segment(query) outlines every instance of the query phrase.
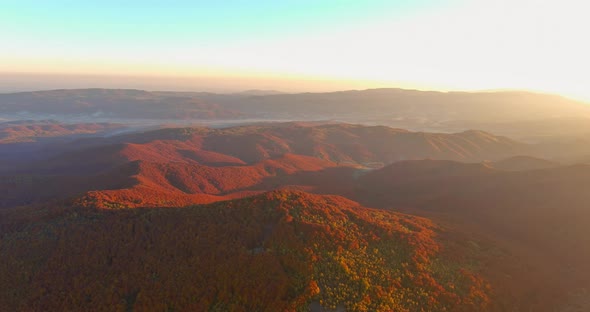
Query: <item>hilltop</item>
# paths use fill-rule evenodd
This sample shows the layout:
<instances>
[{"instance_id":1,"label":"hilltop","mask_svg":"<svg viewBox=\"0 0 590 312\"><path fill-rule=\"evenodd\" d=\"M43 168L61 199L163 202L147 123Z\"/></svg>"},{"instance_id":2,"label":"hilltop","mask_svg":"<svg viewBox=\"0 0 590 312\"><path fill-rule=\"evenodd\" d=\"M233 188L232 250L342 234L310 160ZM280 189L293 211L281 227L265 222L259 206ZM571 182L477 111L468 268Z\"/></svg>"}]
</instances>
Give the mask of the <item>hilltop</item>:
<instances>
[{"instance_id":1,"label":"hilltop","mask_svg":"<svg viewBox=\"0 0 590 312\"><path fill-rule=\"evenodd\" d=\"M304 310L312 304L329 308L343 307L348 311L382 310L431 311L484 310L489 302L487 284L473 271L460 269L457 262L443 256L436 234L442 230L426 219L382 210L368 209L338 196L320 196L297 192L276 191L253 197L179 209L88 210L84 208L66 207L5 211L1 219L0 288L12 290L0 293L0 305L16 310L25 308L35 310L76 310L91 306L95 309L124 310L202 310L225 311L239 310L284 311ZM31 217L22 219L25 212Z\"/></svg>"}]
</instances>

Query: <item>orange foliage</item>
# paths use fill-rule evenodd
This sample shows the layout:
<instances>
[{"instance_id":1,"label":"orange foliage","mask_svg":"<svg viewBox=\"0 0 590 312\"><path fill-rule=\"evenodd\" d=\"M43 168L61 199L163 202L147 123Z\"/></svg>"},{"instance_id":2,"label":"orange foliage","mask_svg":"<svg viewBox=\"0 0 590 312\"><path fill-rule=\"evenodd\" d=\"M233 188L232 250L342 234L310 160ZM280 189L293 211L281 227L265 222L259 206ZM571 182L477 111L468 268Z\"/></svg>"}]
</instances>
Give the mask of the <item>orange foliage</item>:
<instances>
[{"instance_id":1,"label":"orange foliage","mask_svg":"<svg viewBox=\"0 0 590 312\"><path fill-rule=\"evenodd\" d=\"M435 240L436 227L426 219L379 210L364 208L353 202L337 196L320 196L297 192L276 191L242 199L184 208L100 210L76 207L55 207L21 208L4 215L0 232L0 289L11 289L0 294L0 305L11 310L33 310L37 311L76 310L145 311L149 310L200 311L289 311L304 310L314 302L326 307L343 306L352 311L405 311L473 309L478 311L486 307L486 301L472 299L487 293L481 281L473 275L464 280L465 272L450 269L449 274L462 284L460 290L469 289L463 293L443 286L432 272L432 260L437 258L438 244Z\"/></svg>"}]
</instances>

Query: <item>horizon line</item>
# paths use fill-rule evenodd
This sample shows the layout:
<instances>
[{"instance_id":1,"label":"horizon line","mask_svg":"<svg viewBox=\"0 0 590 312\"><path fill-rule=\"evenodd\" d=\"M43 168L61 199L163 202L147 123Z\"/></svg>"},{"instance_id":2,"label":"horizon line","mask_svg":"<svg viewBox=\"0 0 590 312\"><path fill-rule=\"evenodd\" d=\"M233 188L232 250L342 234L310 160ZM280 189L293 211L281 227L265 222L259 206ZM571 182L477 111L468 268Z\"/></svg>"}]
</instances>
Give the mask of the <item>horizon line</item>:
<instances>
[{"instance_id":1,"label":"horizon line","mask_svg":"<svg viewBox=\"0 0 590 312\"><path fill-rule=\"evenodd\" d=\"M101 78L132 79L121 84L121 87L111 86L104 81L88 83L84 86L60 87L39 87L29 86L11 87L4 82L4 87L0 90L0 94L69 90L101 89L108 90L135 90L151 92L178 92L224 94L233 94L257 90L279 92L283 94L313 94L393 89L423 92L456 93L498 93L521 92L544 95L556 96L590 105L590 98L551 91L527 88L509 87L496 87L472 89L462 88L437 87L410 83L364 80L342 79L334 77L323 77L295 75L286 75L282 77L278 75L258 76L236 75L220 76L178 75L148 75L128 73L118 74L83 73L60 73L46 72L42 73L26 72L0 72L0 81L10 81L10 76L17 76L29 78L59 76L73 78L81 77L88 78ZM291 90L262 84L243 88L237 87L240 83L236 82L231 86L200 87L185 84L171 84L171 79L178 79L185 82L193 82L202 81L211 84L220 79L227 83L228 80L234 79L238 80L243 79L250 83L257 80L263 81L270 80L277 84L281 82L290 82L322 83L340 85L358 85L358 87L330 86L320 86L316 84L312 87L300 86ZM130 82L139 86L128 86Z\"/></svg>"}]
</instances>

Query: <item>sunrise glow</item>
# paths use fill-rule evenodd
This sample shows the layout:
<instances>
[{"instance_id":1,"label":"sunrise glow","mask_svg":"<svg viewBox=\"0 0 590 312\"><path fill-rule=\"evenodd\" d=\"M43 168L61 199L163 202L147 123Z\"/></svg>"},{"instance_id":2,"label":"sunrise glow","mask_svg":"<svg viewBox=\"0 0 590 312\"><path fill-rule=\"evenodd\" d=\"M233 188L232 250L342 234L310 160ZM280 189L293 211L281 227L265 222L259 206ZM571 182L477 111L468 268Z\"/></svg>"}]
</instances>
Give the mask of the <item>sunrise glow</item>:
<instances>
[{"instance_id":1,"label":"sunrise glow","mask_svg":"<svg viewBox=\"0 0 590 312\"><path fill-rule=\"evenodd\" d=\"M590 26L586 1L573 0L559 1L376 1L358 4L354 1L309 1L261 2L237 1L231 6L212 5L207 1L144 2L126 1L124 6L115 1L107 1L100 6L68 1L22 1L5 4L0 12L0 35L3 39L0 55L0 75L9 76L15 73L143 77L149 88L174 85L175 79L186 88L206 78L212 78L205 85L239 89L238 81L253 79L271 88L298 91L391 86L444 90L523 89L555 93L585 100L590 100L590 61L590 42L583 37Z\"/></svg>"}]
</instances>

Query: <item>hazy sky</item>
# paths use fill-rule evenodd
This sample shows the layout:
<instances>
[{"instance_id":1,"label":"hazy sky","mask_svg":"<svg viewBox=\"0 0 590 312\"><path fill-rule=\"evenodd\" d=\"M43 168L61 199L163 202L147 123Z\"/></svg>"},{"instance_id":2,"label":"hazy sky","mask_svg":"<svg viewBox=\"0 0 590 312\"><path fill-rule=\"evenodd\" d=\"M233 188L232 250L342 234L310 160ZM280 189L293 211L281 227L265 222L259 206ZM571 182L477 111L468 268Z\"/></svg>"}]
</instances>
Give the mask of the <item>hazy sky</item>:
<instances>
[{"instance_id":1,"label":"hazy sky","mask_svg":"<svg viewBox=\"0 0 590 312\"><path fill-rule=\"evenodd\" d=\"M526 89L558 93L590 101L590 42L587 38L590 27L590 4L580 0L547 1L543 0L448 0L381 1L377 0L217 1L110 1L66 1L0 0L0 81L6 86L22 87L26 84L34 86L76 87L91 86L125 86L174 89L230 89L271 88L292 91L392 86L432 89Z\"/></svg>"}]
</instances>

